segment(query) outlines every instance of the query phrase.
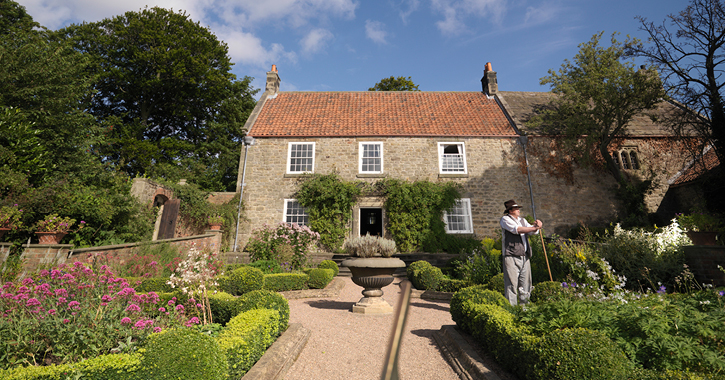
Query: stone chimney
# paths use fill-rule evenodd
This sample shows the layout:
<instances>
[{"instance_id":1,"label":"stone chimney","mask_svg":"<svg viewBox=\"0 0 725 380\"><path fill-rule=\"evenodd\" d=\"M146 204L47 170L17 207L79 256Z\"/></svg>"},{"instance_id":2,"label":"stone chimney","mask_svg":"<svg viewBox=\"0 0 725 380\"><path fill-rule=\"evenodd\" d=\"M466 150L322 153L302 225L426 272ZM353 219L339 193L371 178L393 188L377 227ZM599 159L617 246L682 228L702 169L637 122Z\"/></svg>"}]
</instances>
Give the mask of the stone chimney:
<instances>
[{"instance_id":1,"label":"stone chimney","mask_svg":"<svg viewBox=\"0 0 725 380\"><path fill-rule=\"evenodd\" d=\"M495 95L498 91L497 79L496 72L492 70L492 66L490 62L486 63L483 76L481 80L482 84L482 91L486 94L490 96Z\"/></svg>"},{"instance_id":2,"label":"stone chimney","mask_svg":"<svg viewBox=\"0 0 725 380\"><path fill-rule=\"evenodd\" d=\"M271 70L267 74L266 85L265 92L272 94L276 94L279 90L281 80L278 74L276 65L272 65Z\"/></svg>"}]
</instances>

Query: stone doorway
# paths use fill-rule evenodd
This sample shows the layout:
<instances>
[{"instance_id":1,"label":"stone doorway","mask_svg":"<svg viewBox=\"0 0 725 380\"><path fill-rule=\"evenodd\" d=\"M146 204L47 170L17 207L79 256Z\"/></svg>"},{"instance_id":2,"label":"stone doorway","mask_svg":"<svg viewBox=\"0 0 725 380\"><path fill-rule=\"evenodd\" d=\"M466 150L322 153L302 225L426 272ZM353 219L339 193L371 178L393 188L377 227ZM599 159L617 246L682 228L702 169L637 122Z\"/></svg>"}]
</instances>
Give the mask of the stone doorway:
<instances>
[{"instance_id":1,"label":"stone doorway","mask_svg":"<svg viewBox=\"0 0 725 380\"><path fill-rule=\"evenodd\" d=\"M383 212L382 208L360 208L359 213L359 222L360 228L359 232L360 236L364 236L369 233L372 236L383 236Z\"/></svg>"}]
</instances>

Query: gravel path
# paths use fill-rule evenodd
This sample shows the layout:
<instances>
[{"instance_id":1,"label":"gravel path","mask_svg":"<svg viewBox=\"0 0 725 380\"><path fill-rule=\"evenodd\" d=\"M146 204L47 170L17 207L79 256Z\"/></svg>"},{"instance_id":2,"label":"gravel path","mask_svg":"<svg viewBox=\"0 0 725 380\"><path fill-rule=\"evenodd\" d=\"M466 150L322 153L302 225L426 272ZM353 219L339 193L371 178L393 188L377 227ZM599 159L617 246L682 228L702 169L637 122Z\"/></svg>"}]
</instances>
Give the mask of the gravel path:
<instances>
[{"instance_id":1,"label":"gravel path","mask_svg":"<svg viewBox=\"0 0 725 380\"><path fill-rule=\"evenodd\" d=\"M342 277L346 282L338 297L290 300L290 323L300 323L311 331L311 336L298 358L285 376L285 380L297 380L380 379L390 336L392 332L393 315L376 316L352 313L351 308L362 296L362 288L352 283L350 278ZM402 343L398 369L401 380L420 380L424 379L457 380L457 376L442 356L433 338L433 332L440 330L441 326L454 324L450 316L448 303L413 298ZM384 299L396 309L399 297L401 278L396 278L392 284L384 288Z\"/></svg>"}]
</instances>

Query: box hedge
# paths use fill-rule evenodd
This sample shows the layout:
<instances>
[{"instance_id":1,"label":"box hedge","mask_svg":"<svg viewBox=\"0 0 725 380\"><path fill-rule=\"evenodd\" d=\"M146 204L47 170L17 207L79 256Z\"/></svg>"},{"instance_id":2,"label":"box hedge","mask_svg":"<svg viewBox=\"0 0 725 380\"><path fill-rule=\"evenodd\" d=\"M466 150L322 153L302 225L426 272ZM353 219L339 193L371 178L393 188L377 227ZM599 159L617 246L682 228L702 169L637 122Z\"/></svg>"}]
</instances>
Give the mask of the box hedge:
<instances>
[{"instance_id":1,"label":"box hedge","mask_svg":"<svg viewBox=\"0 0 725 380\"><path fill-rule=\"evenodd\" d=\"M279 314L276 310L266 309L254 309L242 313L231 319L225 328L216 339L227 358L230 378L239 380L262 356L279 334L280 318Z\"/></svg>"},{"instance_id":2,"label":"box hedge","mask_svg":"<svg viewBox=\"0 0 725 380\"><path fill-rule=\"evenodd\" d=\"M103 355L76 363L46 366L40 366L18 367L6 370L0 370L0 379L7 380L57 380L69 378L72 379L101 380L130 380L141 379L137 373L140 367L142 356L138 353L120 354Z\"/></svg>"},{"instance_id":3,"label":"box hedge","mask_svg":"<svg viewBox=\"0 0 725 380\"><path fill-rule=\"evenodd\" d=\"M288 325L290 312L289 304L287 300L279 293L267 290L257 290L245 294L238 299L239 303L239 313L255 309L270 309L275 310L280 314L279 329L280 333L286 330Z\"/></svg>"},{"instance_id":4,"label":"box hedge","mask_svg":"<svg viewBox=\"0 0 725 380\"><path fill-rule=\"evenodd\" d=\"M264 275L260 269L248 266L244 266L239 268L238 268L229 273L228 280L222 282L225 284L222 290L233 295L242 295L249 292L262 289L264 285Z\"/></svg>"},{"instance_id":5,"label":"box hedge","mask_svg":"<svg viewBox=\"0 0 725 380\"><path fill-rule=\"evenodd\" d=\"M280 264L275 260L258 260L247 265L261 270L263 274L267 274L282 273L283 270Z\"/></svg>"},{"instance_id":6,"label":"box hedge","mask_svg":"<svg viewBox=\"0 0 725 380\"><path fill-rule=\"evenodd\" d=\"M549 300L554 300L561 297L564 293L562 285L560 282L547 281L538 283L533 287L531 294L530 301L534 303L543 302Z\"/></svg>"},{"instance_id":7,"label":"box hedge","mask_svg":"<svg viewBox=\"0 0 725 380\"><path fill-rule=\"evenodd\" d=\"M170 278L166 277L162 278L158 277L125 277L131 287L138 293L155 292L173 292L174 290L168 282Z\"/></svg>"},{"instance_id":8,"label":"box hedge","mask_svg":"<svg viewBox=\"0 0 725 380\"><path fill-rule=\"evenodd\" d=\"M426 261L420 260L410 264L407 269L407 276L415 288L421 290L436 290L440 282L444 277L442 271L438 268L433 266Z\"/></svg>"},{"instance_id":9,"label":"box hedge","mask_svg":"<svg viewBox=\"0 0 725 380\"><path fill-rule=\"evenodd\" d=\"M337 263L335 261L331 260L324 260L316 267L323 269L332 269L334 272L334 276L337 276L339 273L339 267Z\"/></svg>"},{"instance_id":10,"label":"box hedge","mask_svg":"<svg viewBox=\"0 0 725 380\"><path fill-rule=\"evenodd\" d=\"M331 282L334 277L334 269L316 268L310 271L308 275L308 283L309 288L316 289L323 289Z\"/></svg>"},{"instance_id":11,"label":"box hedge","mask_svg":"<svg viewBox=\"0 0 725 380\"><path fill-rule=\"evenodd\" d=\"M307 289L308 275L303 273L280 273L278 274L270 274L264 275L264 289L276 292L295 290Z\"/></svg>"},{"instance_id":12,"label":"box hedge","mask_svg":"<svg viewBox=\"0 0 725 380\"><path fill-rule=\"evenodd\" d=\"M237 298L226 292L218 292L213 294L208 295L210 307L211 309L213 322L218 323L224 326L229 322L229 320L239 313L239 302Z\"/></svg>"},{"instance_id":13,"label":"box hedge","mask_svg":"<svg viewBox=\"0 0 725 380\"><path fill-rule=\"evenodd\" d=\"M139 374L145 379L149 380L164 379L192 380L196 379L203 380L222 380L227 378L228 364L227 357L215 339L190 328L178 328L151 335L143 353Z\"/></svg>"}]
</instances>

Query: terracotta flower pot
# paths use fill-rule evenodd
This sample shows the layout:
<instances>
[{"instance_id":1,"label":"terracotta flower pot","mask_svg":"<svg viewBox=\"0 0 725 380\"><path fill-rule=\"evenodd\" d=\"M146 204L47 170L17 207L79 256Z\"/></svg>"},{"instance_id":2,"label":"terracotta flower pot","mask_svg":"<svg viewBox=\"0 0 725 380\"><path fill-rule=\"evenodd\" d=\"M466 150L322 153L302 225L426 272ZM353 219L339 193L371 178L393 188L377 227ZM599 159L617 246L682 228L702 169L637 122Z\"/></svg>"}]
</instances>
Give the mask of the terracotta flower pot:
<instances>
[{"instance_id":1,"label":"terracotta flower pot","mask_svg":"<svg viewBox=\"0 0 725 380\"><path fill-rule=\"evenodd\" d=\"M209 227L211 230L221 230L221 226L223 226L220 224L210 224Z\"/></svg>"},{"instance_id":2,"label":"terracotta flower pot","mask_svg":"<svg viewBox=\"0 0 725 380\"><path fill-rule=\"evenodd\" d=\"M716 245L716 241L717 233L715 232L700 232L688 231L687 234L690 239L694 245Z\"/></svg>"},{"instance_id":3,"label":"terracotta flower pot","mask_svg":"<svg viewBox=\"0 0 725 380\"><path fill-rule=\"evenodd\" d=\"M59 244L62 239L68 232L62 232L56 231L54 232L35 232L39 240L39 244Z\"/></svg>"},{"instance_id":4,"label":"terracotta flower pot","mask_svg":"<svg viewBox=\"0 0 725 380\"><path fill-rule=\"evenodd\" d=\"M352 311L356 313L369 314L388 314L393 312L393 308L381 297L384 295L382 288L393 282L393 273L399 268L404 268L405 264L402 260L395 258L372 257L374 258L351 258L343 261L341 265L349 268L352 274L352 280L355 284L364 288L362 292L363 296L358 303L353 306Z\"/></svg>"}]
</instances>

